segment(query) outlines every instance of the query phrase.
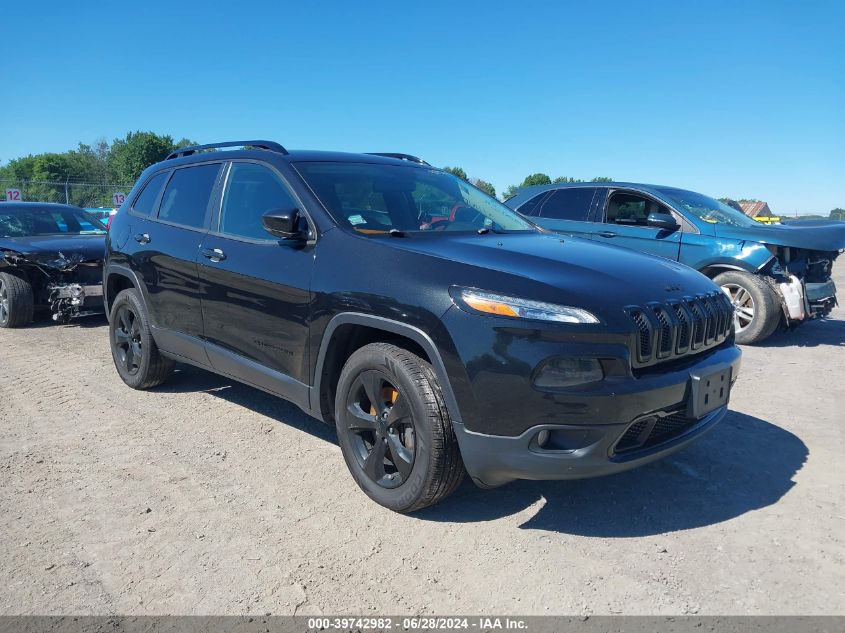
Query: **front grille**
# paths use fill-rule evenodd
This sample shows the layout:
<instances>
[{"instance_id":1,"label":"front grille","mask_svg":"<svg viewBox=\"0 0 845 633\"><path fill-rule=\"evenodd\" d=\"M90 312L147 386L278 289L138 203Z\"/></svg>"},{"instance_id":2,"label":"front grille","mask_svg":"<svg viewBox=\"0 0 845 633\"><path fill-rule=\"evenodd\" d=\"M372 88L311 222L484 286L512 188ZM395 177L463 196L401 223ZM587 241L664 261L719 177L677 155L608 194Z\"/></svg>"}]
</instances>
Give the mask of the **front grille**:
<instances>
[{"instance_id":1,"label":"front grille","mask_svg":"<svg viewBox=\"0 0 845 633\"><path fill-rule=\"evenodd\" d=\"M618 455L633 451L651 448L664 443L682 434L695 425L698 421L685 416L683 412L676 412L662 417L654 416L637 421L628 428L615 445L613 453Z\"/></svg>"},{"instance_id":2,"label":"front grille","mask_svg":"<svg viewBox=\"0 0 845 633\"><path fill-rule=\"evenodd\" d=\"M644 367L708 349L721 343L730 335L733 324L733 305L723 292L716 291L711 293L685 297L681 300L665 302L651 302L643 306L627 306L626 311L635 327L635 341L632 347L636 352L632 359L635 368Z\"/></svg>"}]
</instances>

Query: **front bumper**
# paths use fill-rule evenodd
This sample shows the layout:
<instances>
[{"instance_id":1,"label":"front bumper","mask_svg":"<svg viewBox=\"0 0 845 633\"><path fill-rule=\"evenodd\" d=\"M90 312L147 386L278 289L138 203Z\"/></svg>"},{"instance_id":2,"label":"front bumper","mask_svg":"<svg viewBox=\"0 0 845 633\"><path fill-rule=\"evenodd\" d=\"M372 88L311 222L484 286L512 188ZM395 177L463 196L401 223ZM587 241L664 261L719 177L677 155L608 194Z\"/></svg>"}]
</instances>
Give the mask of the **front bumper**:
<instances>
[{"instance_id":1,"label":"front bumper","mask_svg":"<svg viewBox=\"0 0 845 633\"><path fill-rule=\"evenodd\" d=\"M731 385L739 373L741 351L732 346L717 351L695 363L680 369L628 379L625 385L616 384L613 392L582 393L578 397L585 405L583 410L591 413L581 416L567 415L531 426L516 436L491 435L470 430L462 423L455 422L454 426L465 466L472 479L481 487L495 487L516 479L547 480L589 478L624 471L661 458L682 448L717 424L727 413L727 394L721 406L702 415L696 412L696 377L722 373L730 377ZM593 413L614 410L605 420L595 418Z\"/></svg>"},{"instance_id":2,"label":"front bumper","mask_svg":"<svg viewBox=\"0 0 845 633\"><path fill-rule=\"evenodd\" d=\"M834 281L832 279L821 283L805 283L804 286L808 310L809 318L815 318L827 316L838 303L836 295L836 287Z\"/></svg>"},{"instance_id":3,"label":"front bumper","mask_svg":"<svg viewBox=\"0 0 845 633\"><path fill-rule=\"evenodd\" d=\"M836 287L832 279L820 283L804 282L794 275L790 275L788 282L777 284L783 303L784 313L788 321L797 322L827 316L837 304Z\"/></svg>"}]
</instances>

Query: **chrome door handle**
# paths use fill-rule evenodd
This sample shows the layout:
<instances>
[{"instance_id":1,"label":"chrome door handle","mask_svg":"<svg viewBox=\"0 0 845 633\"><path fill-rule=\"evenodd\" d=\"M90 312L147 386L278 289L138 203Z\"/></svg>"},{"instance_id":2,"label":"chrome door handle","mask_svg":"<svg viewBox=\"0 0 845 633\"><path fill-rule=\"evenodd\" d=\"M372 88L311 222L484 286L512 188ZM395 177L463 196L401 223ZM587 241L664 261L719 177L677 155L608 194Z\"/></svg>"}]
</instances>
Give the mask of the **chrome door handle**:
<instances>
[{"instance_id":1,"label":"chrome door handle","mask_svg":"<svg viewBox=\"0 0 845 633\"><path fill-rule=\"evenodd\" d=\"M217 248L211 249L202 249L202 255L208 259L212 261L217 262L222 261L226 259L226 255L221 249Z\"/></svg>"},{"instance_id":2,"label":"chrome door handle","mask_svg":"<svg viewBox=\"0 0 845 633\"><path fill-rule=\"evenodd\" d=\"M601 237L608 238L616 237L618 235L614 232L608 231L602 231L597 234Z\"/></svg>"}]
</instances>

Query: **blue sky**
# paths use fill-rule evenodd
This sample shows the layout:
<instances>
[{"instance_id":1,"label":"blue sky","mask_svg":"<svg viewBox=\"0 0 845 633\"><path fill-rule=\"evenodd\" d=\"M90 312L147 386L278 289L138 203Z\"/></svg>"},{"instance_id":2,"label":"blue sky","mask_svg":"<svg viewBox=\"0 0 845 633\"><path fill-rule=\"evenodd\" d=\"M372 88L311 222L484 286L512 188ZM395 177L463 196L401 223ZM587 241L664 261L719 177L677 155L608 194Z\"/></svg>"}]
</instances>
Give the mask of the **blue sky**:
<instances>
[{"instance_id":1,"label":"blue sky","mask_svg":"<svg viewBox=\"0 0 845 633\"><path fill-rule=\"evenodd\" d=\"M294 148L410 152L438 165L460 165L472 176L491 181L499 191L534 172L590 178L597 175L680 186L710 194L766 199L776 212L826 212L845 203L845 2L791 2L386 2L171 2L37 2L5 7L0 53L4 83L0 105L0 160L123 136L128 130L150 130L204 142L255 137L272 139Z\"/></svg>"}]
</instances>

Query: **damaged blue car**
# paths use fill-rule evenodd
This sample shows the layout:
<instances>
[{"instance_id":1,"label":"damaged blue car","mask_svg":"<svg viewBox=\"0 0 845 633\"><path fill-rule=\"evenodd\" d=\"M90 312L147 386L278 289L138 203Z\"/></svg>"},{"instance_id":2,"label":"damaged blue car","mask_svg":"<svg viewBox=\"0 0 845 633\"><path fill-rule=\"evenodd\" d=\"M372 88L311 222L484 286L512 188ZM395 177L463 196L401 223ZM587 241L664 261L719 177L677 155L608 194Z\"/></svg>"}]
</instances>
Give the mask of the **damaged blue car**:
<instances>
[{"instance_id":1,"label":"damaged blue car","mask_svg":"<svg viewBox=\"0 0 845 633\"><path fill-rule=\"evenodd\" d=\"M832 264L845 248L845 222L808 225L763 225L713 198L690 191L673 187L626 183L584 183L528 186L506 201L508 205L546 229L603 243L612 244L679 261L705 274L721 287L734 305L737 343L751 344L760 342L782 327L792 327L808 320L827 316L837 303L835 285L831 277ZM656 317L642 327L658 329L663 326Z\"/></svg>"},{"instance_id":2,"label":"damaged blue car","mask_svg":"<svg viewBox=\"0 0 845 633\"><path fill-rule=\"evenodd\" d=\"M102 274L104 261L106 228L101 222L81 209L70 205L32 202L0 202L0 329L27 326L40 311L49 311L54 321L65 323L75 317L103 312Z\"/></svg>"}]
</instances>

